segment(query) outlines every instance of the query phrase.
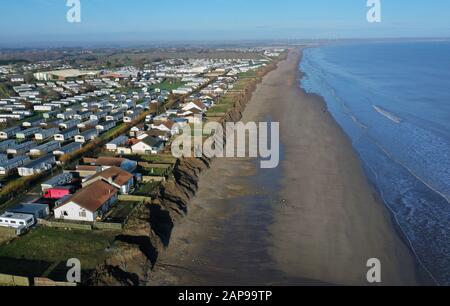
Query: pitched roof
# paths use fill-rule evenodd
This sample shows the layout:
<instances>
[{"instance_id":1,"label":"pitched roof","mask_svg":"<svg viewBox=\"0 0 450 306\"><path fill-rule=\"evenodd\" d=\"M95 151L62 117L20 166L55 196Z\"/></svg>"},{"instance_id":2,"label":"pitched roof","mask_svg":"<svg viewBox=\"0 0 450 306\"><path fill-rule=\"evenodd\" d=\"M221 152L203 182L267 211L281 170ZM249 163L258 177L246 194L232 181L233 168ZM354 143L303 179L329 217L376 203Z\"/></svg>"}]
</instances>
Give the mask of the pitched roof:
<instances>
[{"instance_id":1,"label":"pitched roof","mask_svg":"<svg viewBox=\"0 0 450 306\"><path fill-rule=\"evenodd\" d=\"M162 123L162 125L163 125L169 129L173 129L172 128L175 124L175 122L171 120L169 120L167 121Z\"/></svg>"},{"instance_id":2,"label":"pitched roof","mask_svg":"<svg viewBox=\"0 0 450 306\"><path fill-rule=\"evenodd\" d=\"M126 184L129 180L133 178L133 175L128 172L117 167L112 167L105 170L94 175L90 180L100 177L108 181L110 180L115 184L118 186L122 186Z\"/></svg>"},{"instance_id":3,"label":"pitched roof","mask_svg":"<svg viewBox=\"0 0 450 306\"><path fill-rule=\"evenodd\" d=\"M60 207L65 205L71 202L75 203L89 211L94 212L103 206L105 202L106 202L115 195L118 193L117 189L103 181L98 181L82 189L76 193L66 201L62 203Z\"/></svg>"}]
</instances>

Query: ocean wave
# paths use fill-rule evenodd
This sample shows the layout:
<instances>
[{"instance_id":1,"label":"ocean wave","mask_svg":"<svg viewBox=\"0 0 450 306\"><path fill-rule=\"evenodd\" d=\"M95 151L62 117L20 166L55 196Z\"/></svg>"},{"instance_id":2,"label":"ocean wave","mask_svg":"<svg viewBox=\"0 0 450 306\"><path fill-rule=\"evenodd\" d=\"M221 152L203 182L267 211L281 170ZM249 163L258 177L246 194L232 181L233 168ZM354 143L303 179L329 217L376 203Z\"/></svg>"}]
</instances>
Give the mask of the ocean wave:
<instances>
[{"instance_id":1,"label":"ocean wave","mask_svg":"<svg viewBox=\"0 0 450 306\"><path fill-rule=\"evenodd\" d=\"M378 106L374 105L373 104L373 108L379 113L390 120L398 124L400 124L402 121L403 120L399 117L385 110Z\"/></svg>"}]
</instances>

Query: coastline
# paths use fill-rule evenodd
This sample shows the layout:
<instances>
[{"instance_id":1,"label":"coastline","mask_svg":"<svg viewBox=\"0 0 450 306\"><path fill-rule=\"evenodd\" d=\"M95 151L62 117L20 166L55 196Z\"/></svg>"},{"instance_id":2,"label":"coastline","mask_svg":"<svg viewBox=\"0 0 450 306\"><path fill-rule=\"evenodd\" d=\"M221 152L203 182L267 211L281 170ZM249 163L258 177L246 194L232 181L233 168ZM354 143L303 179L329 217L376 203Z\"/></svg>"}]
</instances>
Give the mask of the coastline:
<instances>
[{"instance_id":1,"label":"coastline","mask_svg":"<svg viewBox=\"0 0 450 306\"><path fill-rule=\"evenodd\" d=\"M281 123L281 164L277 169L269 171L261 170L256 159L184 159L179 161L174 172L175 180L162 187L160 196L152 205L143 207L131 221L124 234L117 239L110 258L94 274L90 284L101 285L329 285L366 285L367 259L375 257L382 260L382 285L415 285L420 283L417 263L410 250L398 235L395 225L387 209L378 199L363 172L362 166L347 136L326 110L325 101L319 96L307 94L299 87L301 51L294 50L262 79L261 83L251 87L222 121L277 121Z\"/></svg>"},{"instance_id":2,"label":"coastline","mask_svg":"<svg viewBox=\"0 0 450 306\"><path fill-rule=\"evenodd\" d=\"M375 257L382 261L383 285L415 285L419 283L417 262L400 236L387 209L375 194L364 173L361 164L346 135L326 110L326 104L320 96L307 94L298 85L302 73L298 70L301 54L293 50L287 60L280 63L276 71L269 73L255 91L251 100L244 112L243 121L255 121L270 117L275 121L281 122L283 160L281 167L280 193L270 208L272 216L269 221L270 225L257 225L256 234L264 235L257 255L265 259L258 261L265 272L256 279L232 279L220 265L224 258L210 259L221 254L208 255L215 241L233 243L228 237L236 238L227 228L227 223L239 217L242 207L228 207L236 200L258 196L258 186L252 186L245 181L257 178L258 172L249 160L232 161L226 160L214 162L209 170L200 175L199 193L192 203L188 216L174 228L170 243L150 279L150 284L180 284L184 285L213 284L248 284L256 280L258 284L317 284L366 285L367 260ZM244 260L240 266L255 264L253 260ZM223 222L222 226L215 224L218 217ZM270 282L271 273L279 276ZM250 249L243 249L235 240L235 244L244 252ZM273 102L278 100L284 102L275 106ZM219 183L213 182L220 175ZM210 204L217 199L217 205ZM304 139L298 142L291 139ZM231 264L229 268L238 268Z\"/></svg>"}]
</instances>

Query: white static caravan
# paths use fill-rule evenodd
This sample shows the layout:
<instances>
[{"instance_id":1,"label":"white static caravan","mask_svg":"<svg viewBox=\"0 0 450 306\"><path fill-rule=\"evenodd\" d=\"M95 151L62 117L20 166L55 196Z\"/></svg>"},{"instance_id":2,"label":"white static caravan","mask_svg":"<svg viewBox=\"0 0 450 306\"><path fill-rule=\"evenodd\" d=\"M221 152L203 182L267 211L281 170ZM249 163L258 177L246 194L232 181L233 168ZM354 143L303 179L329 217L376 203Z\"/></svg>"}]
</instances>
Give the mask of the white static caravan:
<instances>
[{"instance_id":1,"label":"white static caravan","mask_svg":"<svg viewBox=\"0 0 450 306\"><path fill-rule=\"evenodd\" d=\"M43 172L51 169L56 163L55 157L51 154L50 154L36 160L34 160L18 168L18 172L20 176L25 177L32 176Z\"/></svg>"},{"instance_id":2,"label":"white static caravan","mask_svg":"<svg viewBox=\"0 0 450 306\"><path fill-rule=\"evenodd\" d=\"M75 119L84 120L90 118L90 117L92 114L92 112L90 111L84 111L74 115L73 118Z\"/></svg>"},{"instance_id":3,"label":"white static caravan","mask_svg":"<svg viewBox=\"0 0 450 306\"><path fill-rule=\"evenodd\" d=\"M91 129L86 131L85 131L80 134L75 136L75 142L84 143L86 143L90 141L96 139L94 138L98 137L98 130L96 129Z\"/></svg>"},{"instance_id":4,"label":"white static caravan","mask_svg":"<svg viewBox=\"0 0 450 306\"><path fill-rule=\"evenodd\" d=\"M28 142L21 143L11 147L7 149L7 154L16 155L22 155L27 153L32 149L38 146L36 142L32 141L28 141Z\"/></svg>"},{"instance_id":5,"label":"white static caravan","mask_svg":"<svg viewBox=\"0 0 450 306\"><path fill-rule=\"evenodd\" d=\"M17 144L16 140L14 140L10 139L12 140L7 140L0 142L0 152L2 153L6 153L8 149L16 146Z\"/></svg>"},{"instance_id":6,"label":"white static caravan","mask_svg":"<svg viewBox=\"0 0 450 306\"><path fill-rule=\"evenodd\" d=\"M21 131L21 127L19 126L14 126L0 131L0 139L5 139L13 138L16 134L17 133Z\"/></svg>"},{"instance_id":7,"label":"white static caravan","mask_svg":"<svg viewBox=\"0 0 450 306\"><path fill-rule=\"evenodd\" d=\"M94 120L90 119L91 120L85 121L77 125L78 128L83 129L90 127L95 128L96 124L97 126L99 122L98 120Z\"/></svg>"},{"instance_id":8,"label":"white static caravan","mask_svg":"<svg viewBox=\"0 0 450 306\"><path fill-rule=\"evenodd\" d=\"M55 140L63 142L69 140L73 138L77 135L79 134L79 130L77 127L73 127L73 128L68 129L60 132L54 136Z\"/></svg>"},{"instance_id":9,"label":"white static caravan","mask_svg":"<svg viewBox=\"0 0 450 306\"><path fill-rule=\"evenodd\" d=\"M29 138L42 131L42 129L38 127L34 127L32 128L26 129L16 133L16 138L19 139L24 139Z\"/></svg>"},{"instance_id":10,"label":"white static caravan","mask_svg":"<svg viewBox=\"0 0 450 306\"><path fill-rule=\"evenodd\" d=\"M75 127L82 122L81 121L80 119L73 119L68 121L67 121L60 124L59 125L60 128L63 129L69 129Z\"/></svg>"},{"instance_id":11,"label":"white static caravan","mask_svg":"<svg viewBox=\"0 0 450 306\"><path fill-rule=\"evenodd\" d=\"M45 129L34 135L35 139L41 141L45 140L52 137L56 134L59 133L59 129L57 128L51 128L49 129Z\"/></svg>"},{"instance_id":12,"label":"white static caravan","mask_svg":"<svg viewBox=\"0 0 450 306\"><path fill-rule=\"evenodd\" d=\"M101 111L97 112L91 115L90 118L92 120L100 120L106 118L106 116L109 114L105 111Z\"/></svg>"},{"instance_id":13,"label":"white static caravan","mask_svg":"<svg viewBox=\"0 0 450 306\"><path fill-rule=\"evenodd\" d=\"M118 113L109 114L111 115L106 116L106 121L121 121L124 117L124 113L120 112L116 112Z\"/></svg>"},{"instance_id":14,"label":"white static caravan","mask_svg":"<svg viewBox=\"0 0 450 306\"><path fill-rule=\"evenodd\" d=\"M18 236L19 235L25 230L31 227L35 224L36 221L33 215L25 214L11 213L7 212L1 215L0 216L0 226L3 227L13 228L17 230L16 232Z\"/></svg>"},{"instance_id":15,"label":"white static caravan","mask_svg":"<svg viewBox=\"0 0 450 306\"><path fill-rule=\"evenodd\" d=\"M12 159L6 161L0 162L0 174L2 175L6 175L10 172L27 163L30 161L29 157L25 156L19 156Z\"/></svg>"},{"instance_id":16,"label":"white static caravan","mask_svg":"<svg viewBox=\"0 0 450 306\"><path fill-rule=\"evenodd\" d=\"M103 123L96 126L96 129L100 132L98 133L103 133L115 127L116 125L116 121L107 121Z\"/></svg>"},{"instance_id":17,"label":"white static caravan","mask_svg":"<svg viewBox=\"0 0 450 306\"><path fill-rule=\"evenodd\" d=\"M70 173L62 173L62 174L55 176L41 184L42 193L43 192L45 192L50 189L55 187L60 186L66 185L71 183L73 179L73 175Z\"/></svg>"},{"instance_id":18,"label":"white static caravan","mask_svg":"<svg viewBox=\"0 0 450 306\"><path fill-rule=\"evenodd\" d=\"M130 123L138 117L140 115L136 112L132 112L134 113L126 114L128 115L124 116L123 121L126 123Z\"/></svg>"},{"instance_id":19,"label":"white static caravan","mask_svg":"<svg viewBox=\"0 0 450 306\"><path fill-rule=\"evenodd\" d=\"M112 151L114 152L116 151L118 147L125 145L128 141L129 140L127 136L122 135L114 139L110 142L106 144L106 148L108 151Z\"/></svg>"},{"instance_id":20,"label":"white static caravan","mask_svg":"<svg viewBox=\"0 0 450 306\"><path fill-rule=\"evenodd\" d=\"M67 112L57 114L57 118L64 119L62 120L67 120L71 118L76 114L75 111L65 111Z\"/></svg>"},{"instance_id":21,"label":"white static caravan","mask_svg":"<svg viewBox=\"0 0 450 306\"><path fill-rule=\"evenodd\" d=\"M59 142L55 140L48 142L38 146L30 150L30 154L31 156L35 156L44 155L44 154L53 152L55 150L59 149L61 146L60 142Z\"/></svg>"},{"instance_id":22,"label":"white static caravan","mask_svg":"<svg viewBox=\"0 0 450 306\"><path fill-rule=\"evenodd\" d=\"M32 127L36 127L40 125L41 123L45 122L45 119L41 118L42 119L37 119L28 121L24 121L22 124L23 127L27 128Z\"/></svg>"},{"instance_id":23,"label":"white static caravan","mask_svg":"<svg viewBox=\"0 0 450 306\"><path fill-rule=\"evenodd\" d=\"M81 143L73 142L69 144L60 148L52 152L56 156L60 156L72 153L82 148L82 144Z\"/></svg>"}]
</instances>

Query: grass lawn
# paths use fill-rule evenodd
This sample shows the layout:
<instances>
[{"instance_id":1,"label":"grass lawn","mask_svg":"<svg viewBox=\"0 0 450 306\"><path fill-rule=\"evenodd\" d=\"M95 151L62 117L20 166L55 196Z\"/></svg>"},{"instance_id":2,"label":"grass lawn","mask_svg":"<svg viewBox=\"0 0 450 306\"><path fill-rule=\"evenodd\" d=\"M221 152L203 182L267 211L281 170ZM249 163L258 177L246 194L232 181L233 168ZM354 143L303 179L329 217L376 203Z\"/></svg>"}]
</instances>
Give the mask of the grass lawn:
<instances>
[{"instance_id":1,"label":"grass lawn","mask_svg":"<svg viewBox=\"0 0 450 306\"><path fill-rule=\"evenodd\" d=\"M157 155L143 155L139 156L139 160L144 162L162 164L175 164L177 160L176 158L170 155L165 155L159 154Z\"/></svg>"},{"instance_id":2,"label":"grass lawn","mask_svg":"<svg viewBox=\"0 0 450 306\"><path fill-rule=\"evenodd\" d=\"M94 268L106 258L106 254L105 250L114 239L115 235L111 232L95 231L88 231L68 230L40 227L27 234L14 240L8 244L0 245L0 272L20 275L26 267L27 275L38 276L42 273L42 269L53 264L64 266L68 259L73 258L78 258L81 262L82 270L90 270ZM7 266L2 264L8 262L12 263ZM18 264L14 266L11 266L14 262Z\"/></svg>"},{"instance_id":3,"label":"grass lawn","mask_svg":"<svg viewBox=\"0 0 450 306\"><path fill-rule=\"evenodd\" d=\"M163 83L153 85L149 88L154 89L159 88L160 90L164 90L169 91L174 90L185 85L186 84L185 82L175 81L166 80L162 82Z\"/></svg>"},{"instance_id":4,"label":"grass lawn","mask_svg":"<svg viewBox=\"0 0 450 306\"><path fill-rule=\"evenodd\" d=\"M162 183L160 182L151 182L141 185L139 188L138 187L134 193L134 195L141 196L150 196L155 189Z\"/></svg>"},{"instance_id":5,"label":"grass lawn","mask_svg":"<svg viewBox=\"0 0 450 306\"><path fill-rule=\"evenodd\" d=\"M241 73L238 75L239 79L243 79L256 77L257 73L255 70L249 70L249 71Z\"/></svg>"},{"instance_id":6,"label":"grass lawn","mask_svg":"<svg viewBox=\"0 0 450 306\"><path fill-rule=\"evenodd\" d=\"M207 116L212 116L215 114L223 114L228 112L233 106L233 104L229 103L219 103L221 104L217 104L210 108L207 113Z\"/></svg>"},{"instance_id":7,"label":"grass lawn","mask_svg":"<svg viewBox=\"0 0 450 306\"><path fill-rule=\"evenodd\" d=\"M138 171L144 176L165 176L167 172L168 174L169 169L165 168L160 168L156 167L154 168L150 167L148 168L142 168Z\"/></svg>"},{"instance_id":8,"label":"grass lawn","mask_svg":"<svg viewBox=\"0 0 450 306\"><path fill-rule=\"evenodd\" d=\"M105 221L107 222L118 223L123 223L125 220L133 210L139 204L138 202L124 201L119 201L114 207L109 215Z\"/></svg>"}]
</instances>

